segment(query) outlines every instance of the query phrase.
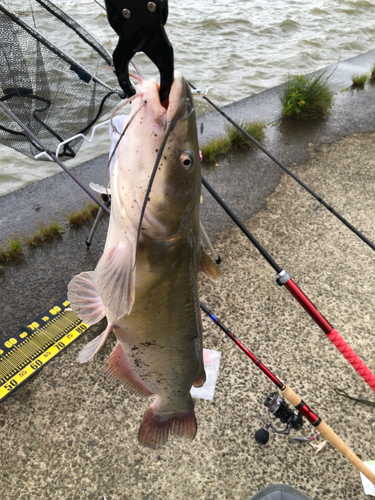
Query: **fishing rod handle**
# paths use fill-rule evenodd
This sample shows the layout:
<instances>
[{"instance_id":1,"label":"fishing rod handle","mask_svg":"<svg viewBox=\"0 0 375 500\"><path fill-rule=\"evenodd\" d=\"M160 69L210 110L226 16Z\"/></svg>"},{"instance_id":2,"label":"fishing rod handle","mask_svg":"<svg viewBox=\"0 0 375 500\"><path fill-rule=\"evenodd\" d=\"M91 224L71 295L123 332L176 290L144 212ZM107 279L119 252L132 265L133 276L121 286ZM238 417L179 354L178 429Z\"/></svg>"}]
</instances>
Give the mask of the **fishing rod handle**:
<instances>
[{"instance_id":1,"label":"fishing rod handle","mask_svg":"<svg viewBox=\"0 0 375 500\"><path fill-rule=\"evenodd\" d=\"M375 392L375 376L372 372L328 321L323 317L314 305L309 299L290 277L289 274L283 271L284 274L279 273L277 282L285 287L300 304L322 330L329 339L370 387Z\"/></svg>"},{"instance_id":2,"label":"fishing rod handle","mask_svg":"<svg viewBox=\"0 0 375 500\"><path fill-rule=\"evenodd\" d=\"M325 422L320 419L320 423L315 426L322 436L356 467L364 476L368 478L371 483L375 485L375 475L357 456ZM281 391L282 395L296 408L304 402L301 399L289 386L285 386Z\"/></svg>"},{"instance_id":3,"label":"fishing rod handle","mask_svg":"<svg viewBox=\"0 0 375 500\"><path fill-rule=\"evenodd\" d=\"M371 388L375 392L375 376L372 372L359 357L334 328L327 336L329 339L354 368L357 372Z\"/></svg>"}]
</instances>

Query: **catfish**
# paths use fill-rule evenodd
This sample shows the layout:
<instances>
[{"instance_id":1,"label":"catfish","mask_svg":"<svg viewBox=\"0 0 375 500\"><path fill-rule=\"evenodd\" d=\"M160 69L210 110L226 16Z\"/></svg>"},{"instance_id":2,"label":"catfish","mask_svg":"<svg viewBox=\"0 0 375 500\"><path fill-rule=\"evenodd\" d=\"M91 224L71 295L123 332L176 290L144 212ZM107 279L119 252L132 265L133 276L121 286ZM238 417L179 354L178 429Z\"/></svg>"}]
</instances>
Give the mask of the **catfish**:
<instances>
[{"instance_id":1,"label":"catfish","mask_svg":"<svg viewBox=\"0 0 375 500\"><path fill-rule=\"evenodd\" d=\"M108 232L104 251L94 271L81 273L73 278L68 287L68 297L72 309L82 321L89 325L95 324L106 316L108 324L104 332L84 347L77 358L80 363L88 362L103 345L112 330L118 342L111 353L105 372L110 379L123 382L128 389L144 396L157 396L144 414L139 428L138 439L140 444L152 448L159 448L167 441L169 433L192 440L197 432L194 402L190 394L191 386L202 386L206 379L203 362L202 329L198 290L198 270L203 271L216 282L222 277L217 266L201 248L199 214L201 191L201 173L194 103L188 84L180 73L175 72L168 103L160 104L158 83L154 80L143 80L136 86L136 98L132 101L130 116L123 126L122 137L118 146L118 158L113 168L110 182L111 210Z\"/></svg>"}]
</instances>

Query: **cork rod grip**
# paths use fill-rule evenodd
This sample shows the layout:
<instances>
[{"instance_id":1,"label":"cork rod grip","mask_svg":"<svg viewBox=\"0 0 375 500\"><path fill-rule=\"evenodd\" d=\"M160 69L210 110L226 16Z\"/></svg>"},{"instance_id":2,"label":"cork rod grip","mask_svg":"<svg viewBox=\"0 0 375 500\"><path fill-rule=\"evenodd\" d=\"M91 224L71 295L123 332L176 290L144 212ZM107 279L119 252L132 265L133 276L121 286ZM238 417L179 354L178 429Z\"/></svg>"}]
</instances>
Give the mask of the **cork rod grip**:
<instances>
[{"instance_id":1,"label":"cork rod grip","mask_svg":"<svg viewBox=\"0 0 375 500\"><path fill-rule=\"evenodd\" d=\"M324 421L322 421L316 428L327 441L328 441L358 469L364 476L368 478L371 483L375 485L375 475L355 454ZM301 399L289 386L285 386L281 391L282 395L295 407L301 403Z\"/></svg>"}]
</instances>

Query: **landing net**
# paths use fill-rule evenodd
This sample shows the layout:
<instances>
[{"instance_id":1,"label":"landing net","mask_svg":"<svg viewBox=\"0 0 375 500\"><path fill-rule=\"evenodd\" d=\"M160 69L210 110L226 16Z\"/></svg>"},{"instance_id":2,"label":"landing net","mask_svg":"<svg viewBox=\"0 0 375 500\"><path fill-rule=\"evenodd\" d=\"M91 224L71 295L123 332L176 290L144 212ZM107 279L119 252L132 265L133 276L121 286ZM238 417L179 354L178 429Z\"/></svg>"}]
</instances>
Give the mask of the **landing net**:
<instances>
[{"instance_id":1,"label":"landing net","mask_svg":"<svg viewBox=\"0 0 375 500\"><path fill-rule=\"evenodd\" d=\"M93 73L101 66L112 66L112 57L98 41L73 19L49 0L0 0L0 99L53 153L59 144L79 133L86 134L98 119L113 108L120 101L120 92L115 74L111 71L102 71L92 78ZM32 158L43 150L30 140L13 120L2 115L0 125L0 143L10 147ZM84 139L79 137L70 141L60 149L60 159L74 158ZM75 53L74 59L68 54Z\"/></svg>"}]
</instances>

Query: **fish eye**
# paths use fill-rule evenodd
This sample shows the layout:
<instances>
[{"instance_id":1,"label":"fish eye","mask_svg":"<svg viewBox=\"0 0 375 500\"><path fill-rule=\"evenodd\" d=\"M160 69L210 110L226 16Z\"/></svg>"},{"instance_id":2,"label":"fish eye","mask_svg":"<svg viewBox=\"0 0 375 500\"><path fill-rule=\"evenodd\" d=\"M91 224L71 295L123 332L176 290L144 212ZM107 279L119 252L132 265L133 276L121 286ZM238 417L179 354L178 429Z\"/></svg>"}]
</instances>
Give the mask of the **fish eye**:
<instances>
[{"instance_id":1,"label":"fish eye","mask_svg":"<svg viewBox=\"0 0 375 500\"><path fill-rule=\"evenodd\" d=\"M179 160L181 165L184 170L188 170L191 169L194 164L194 156L193 152L189 151L183 151L185 152L181 153Z\"/></svg>"}]
</instances>

